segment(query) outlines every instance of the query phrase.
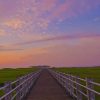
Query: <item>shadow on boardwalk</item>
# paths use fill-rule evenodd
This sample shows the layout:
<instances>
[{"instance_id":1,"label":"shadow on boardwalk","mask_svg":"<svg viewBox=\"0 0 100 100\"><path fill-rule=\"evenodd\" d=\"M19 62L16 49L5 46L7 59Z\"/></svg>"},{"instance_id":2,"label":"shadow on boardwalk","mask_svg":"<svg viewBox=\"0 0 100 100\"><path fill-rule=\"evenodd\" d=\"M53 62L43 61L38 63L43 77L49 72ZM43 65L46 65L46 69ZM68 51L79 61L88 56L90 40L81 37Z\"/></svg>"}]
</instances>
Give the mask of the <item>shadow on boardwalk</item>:
<instances>
[{"instance_id":1,"label":"shadow on boardwalk","mask_svg":"<svg viewBox=\"0 0 100 100\"><path fill-rule=\"evenodd\" d=\"M35 85L28 96L26 100L73 100L71 98L67 96L65 91L56 81L49 73L47 70L46 70L42 71L42 72L40 76Z\"/></svg>"}]
</instances>

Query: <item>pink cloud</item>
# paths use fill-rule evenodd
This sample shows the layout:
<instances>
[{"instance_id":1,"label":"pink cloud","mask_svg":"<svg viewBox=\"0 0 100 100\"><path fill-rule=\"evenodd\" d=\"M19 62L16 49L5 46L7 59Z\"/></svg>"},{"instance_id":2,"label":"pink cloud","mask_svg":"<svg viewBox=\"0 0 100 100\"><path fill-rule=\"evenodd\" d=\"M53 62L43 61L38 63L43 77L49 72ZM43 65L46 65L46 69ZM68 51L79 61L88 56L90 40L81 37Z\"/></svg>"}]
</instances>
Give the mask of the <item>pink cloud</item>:
<instances>
[{"instance_id":1,"label":"pink cloud","mask_svg":"<svg viewBox=\"0 0 100 100\"><path fill-rule=\"evenodd\" d=\"M41 1L40 6L40 8L45 11L49 11L53 10L54 6L55 7L58 0L41 0L40 3Z\"/></svg>"},{"instance_id":2,"label":"pink cloud","mask_svg":"<svg viewBox=\"0 0 100 100\"><path fill-rule=\"evenodd\" d=\"M75 18L81 15L81 16L95 9L100 6L100 0L65 0L63 3L62 0L1 0L0 3L0 22L1 20L0 27L1 27L0 32L1 41L0 42L3 43L7 44L6 46L0 45L0 65L22 65L37 64L41 64L60 65L64 65L68 66L72 65L76 66L77 65L87 65L100 64L100 35L95 35L98 33L84 33L76 31L77 32L71 33L73 35L62 35L58 35L55 33L57 35L51 35L50 33L46 33L50 35L48 36L39 36L34 34L41 34L41 29L44 30L48 29L50 23L60 20ZM43 48L41 50L41 45L42 47L45 45L56 45L54 46ZM36 50L35 46L40 46L40 48ZM8 46L8 41L10 45L11 41L13 45ZM29 48L33 46L35 47L31 50ZM95 21L98 21L100 18L96 18ZM9 32L14 34L11 34L8 36ZM12 29L18 29L17 31ZM22 35L20 33L26 33ZM19 41L16 44L15 41ZM35 43L41 43L38 45ZM2 27L2 23L4 23L3 25ZM20 36L17 35L20 34Z\"/></svg>"},{"instance_id":3,"label":"pink cloud","mask_svg":"<svg viewBox=\"0 0 100 100\"><path fill-rule=\"evenodd\" d=\"M31 41L30 38L22 42L16 43L12 45L18 45L16 46L21 45L27 45L35 43L39 43L43 42L46 43L44 42L54 41L67 40L77 39L88 38L96 37L100 37L100 35L97 35L94 33L93 32L91 36L91 33L86 33L88 34L84 33L86 34L82 33L82 35L80 35L80 32L79 34L71 35L55 35L57 36L51 35L45 35L47 36L38 35L35 37L31 38ZM77 33L78 33L78 32L77 31ZM84 34L84 35L83 36L83 34ZM24 37L23 36L23 38L24 38ZM25 36L25 38L26 38L26 37Z\"/></svg>"},{"instance_id":4,"label":"pink cloud","mask_svg":"<svg viewBox=\"0 0 100 100\"><path fill-rule=\"evenodd\" d=\"M18 29L22 28L25 24L25 22L20 19L16 18L14 18L9 20L8 20L3 23L4 25L13 29Z\"/></svg>"},{"instance_id":5,"label":"pink cloud","mask_svg":"<svg viewBox=\"0 0 100 100\"><path fill-rule=\"evenodd\" d=\"M74 3L72 1L66 2L68 1L65 2L57 7L53 12L49 18L51 19L56 18L58 18L62 16L62 14L66 13L66 14L70 12L71 14L71 5Z\"/></svg>"},{"instance_id":6,"label":"pink cloud","mask_svg":"<svg viewBox=\"0 0 100 100\"><path fill-rule=\"evenodd\" d=\"M4 29L0 29L0 36L5 36L6 34L5 30Z\"/></svg>"},{"instance_id":7,"label":"pink cloud","mask_svg":"<svg viewBox=\"0 0 100 100\"><path fill-rule=\"evenodd\" d=\"M0 17L3 15L7 16L4 14L7 13L8 18L6 19L9 19L9 16L15 18L17 15L17 17L22 19L26 21L27 22L27 26L28 26L33 23L35 23L35 27L39 28L40 27L42 29L47 29L49 25L49 23L53 21L54 20L62 20L76 17L80 15L81 14L87 13L89 11L93 9L94 9L100 5L100 1L98 0L91 0L93 1L89 0L65 0L62 4L60 0L40 0L36 1L32 0L16 0L18 1L12 0L8 0L7 3L2 0L2 3L0 0L0 6L1 10L0 13ZM46 13L49 13L47 14L46 15L45 17L44 14ZM41 18L42 20L42 22L41 23ZM43 20L45 20L47 21L43 21ZM12 9L13 8L15 9ZM8 9L10 10L7 10ZM39 23L41 24L38 24Z\"/></svg>"},{"instance_id":8,"label":"pink cloud","mask_svg":"<svg viewBox=\"0 0 100 100\"><path fill-rule=\"evenodd\" d=\"M93 37L87 38L86 37L78 39L79 41L78 45L71 45L67 42L70 42L68 41L62 44L54 45L54 42L50 42L52 43L50 44L54 46L47 46L36 48L35 47L30 49L25 50L21 52L12 52L10 53L6 51L7 52L0 53L0 65L4 66L13 65L11 66L24 65L35 65L44 64L56 66L87 66L100 65L100 60L99 62L100 56L100 37Z\"/></svg>"},{"instance_id":9,"label":"pink cloud","mask_svg":"<svg viewBox=\"0 0 100 100\"><path fill-rule=\"evenodd\" d=\"M100 6L100 1L98 0L93 1L89 0L80 0L82 1L78 0L66 0L65 2L56 7L57 8L53 10L53 12L50 17L47 18L49 19L54 20L57 19L61 18L59 19L63 18L61 19L67 19L79 16L81 14L87 13L89 11L96 8L96 7Z\"/></svg>"},{"instance_id":10,"label":"pink cloud","mask_svg":"<svg viewBox=\"0 0 100 100\"><path fill-rule=\"evenodd\" d=\"M21 4L20 2L19 4L20 0L10 0L4 1L6 0L0 0L0 21L2 19L6 19L12 17L12 16L16 16L17 11L20 9L21 5Z\"/></svg>"},{"instance_id":11,"label":"pink cloud","mask_svg":"<svg viewBox=\"0 0 100 100\"><path fill-rule=\"evenodd\" d=\"M33 62L33 64L44 64L59 66L66 66L64 65L69 66L89 66L89 65L91 66L100 65L100 60L99 62L100 56L100 52L99 54L100 48L100 44L99 46L100 41L100 37L95 37L90 38L85 38L79 39L80 43L78 45L72 46L67 43L63 44L56 45L52 47L48 47L43 49L49 52L45 53L37 54L36 55L30 54L28 57L28 54L25 58L24 56L26 62L30 64L31 63Z\"/></svg>"}]
</instances>

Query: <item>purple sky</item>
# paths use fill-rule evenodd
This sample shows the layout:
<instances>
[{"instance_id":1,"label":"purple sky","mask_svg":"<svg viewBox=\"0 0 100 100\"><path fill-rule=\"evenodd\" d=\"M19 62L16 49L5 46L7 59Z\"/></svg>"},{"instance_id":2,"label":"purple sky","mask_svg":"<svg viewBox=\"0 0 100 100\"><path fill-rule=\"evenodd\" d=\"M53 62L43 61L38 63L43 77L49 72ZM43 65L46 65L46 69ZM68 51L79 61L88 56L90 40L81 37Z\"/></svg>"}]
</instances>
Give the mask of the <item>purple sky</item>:
<instances>
[{"instance_id":1,"label":"purple sky","mask_svg":"<svg viewBox=\"0 0 100 100\"><path fill-rule=\"evenodd\" d=\"M100 0L0 0L0 67L9 67L37 65L46 65L44 64L55 66L99 66L100 64Z\"/></svg>"}]
</instances>

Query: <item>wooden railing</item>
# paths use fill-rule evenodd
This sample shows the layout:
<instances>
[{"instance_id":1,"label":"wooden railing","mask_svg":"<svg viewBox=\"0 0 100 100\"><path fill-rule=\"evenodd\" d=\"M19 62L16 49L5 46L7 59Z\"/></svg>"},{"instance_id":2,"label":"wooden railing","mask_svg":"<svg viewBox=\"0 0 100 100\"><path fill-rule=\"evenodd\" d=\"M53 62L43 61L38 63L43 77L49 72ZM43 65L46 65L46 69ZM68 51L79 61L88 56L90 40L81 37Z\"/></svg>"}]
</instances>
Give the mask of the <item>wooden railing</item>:
<instances>
[{"instance_id":1,"label":"wooden railing","mask_svg":"<svg viewBox=\"0 0 100 100\"><path fill-rule=\"evenodd\" d=\"M29 74L22 77L21 77L15 81L13 82L9 82L5 83L5 86L0 88L0 92L2 92L2 97L1 95L0 100L21 100L25 97L32 87L36 80L39 76L41 71L36 71L38 72L33 73L35 72Z\"/></svg>"},{"instance_id":2,"label":"wooden railing","mask_svg":"<svg viewBox=\"0 0 100 100\"><path fill-rule=\"evenodd\" d=\"M98 87L100 91L100 84L95 82L94 83L92 79L85 78L87 79L85 79L79 78L79 77L68 74L63 73L61 72L57 72L53 70L49 70L49 71L54 78L66 89L67 94L68 94L74 98L78 100L96 100L100 100L100 92L97 92L94 88L94 86ZM97 99L96 98L97 96Z\"/></svg>"}]
</instances>

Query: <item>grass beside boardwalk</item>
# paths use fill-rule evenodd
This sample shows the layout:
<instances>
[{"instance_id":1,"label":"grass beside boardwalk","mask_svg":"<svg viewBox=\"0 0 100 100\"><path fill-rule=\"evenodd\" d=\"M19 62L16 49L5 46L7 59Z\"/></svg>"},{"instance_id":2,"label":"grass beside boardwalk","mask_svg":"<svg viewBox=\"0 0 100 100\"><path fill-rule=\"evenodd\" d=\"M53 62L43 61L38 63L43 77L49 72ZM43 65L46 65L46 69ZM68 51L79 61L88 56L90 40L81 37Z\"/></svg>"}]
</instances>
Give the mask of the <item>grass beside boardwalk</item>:
<instances>
[{"instance_id":1,"label":"grass beside boardwalk","mask_svg":"<svg viewBox=\"0 0 100 100\"><path fill-rule=\"evenodd\" d=\"M89 78L93 78L95 82L99 82L100 84L100 67L94 67L88 68L90 67L86 68L87 67L83 68L54 68L55 70L60 71L65 73L69 73L73 75L80 76L82 78L87 78L85 77Z\"/></svg>"},{"instance_id":2,"label":"grass beside boardwalk","mask_svg":"<svg viewBox=\"0 0 100 100\"><path fill-rule=\"evenodd\" d=\"M0 69L0 87L2 87L3 86L5 82L12 81L16 80L17 78L32 72L35 71L37 71L39 69L35 67L33 68L18 68L14 69L8 68ZM1 89L0 94L0 96L4 95L4 93Z\"/></svg>"},{"instance_id":3,"label":"grass beside boardwalk","mask_svg":"<svg viewBox=\"0 0 100 100\"><path fill-rule=\"evenodd\" d=\"M82 78L87 78L85 77L90 78L91 78L95 81L93 82L97 82L100 83L100 67L94 67L88 68L84 67L86 68L54 68L54 70L59 71L64 73L68 73L76 76L80 76ZM95 85L95 90L99 92L100 92L100 87L96 87ZM98 96L96 96L96 100L100 100L100 97ZM85 99L84 98L84 100L85 100Z\"/></svg>"},{"instance_id":4,"label":"grass beside boardwalk","mask_svg":"<svg viewBox=\"0 0 100 100\"><path fill-rule=\"evenodd\" d=\"M0 85L2 86L5 82L9 81L13 81L17 79L17 78L29 73L35 71L39 69L35 68L18 68L14 69L6 68L5 69L1 69L0 72Z\"/></svg>"}]
</instances>

